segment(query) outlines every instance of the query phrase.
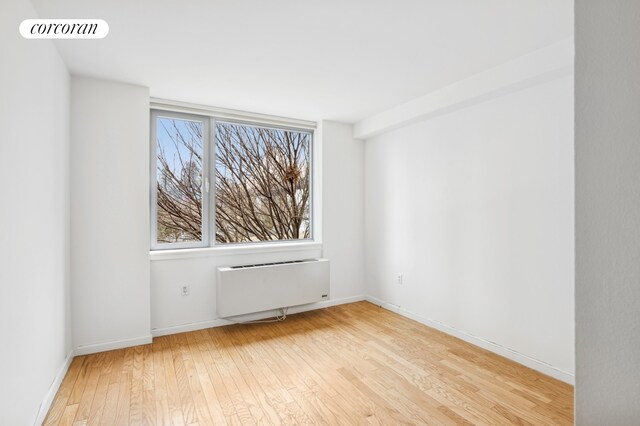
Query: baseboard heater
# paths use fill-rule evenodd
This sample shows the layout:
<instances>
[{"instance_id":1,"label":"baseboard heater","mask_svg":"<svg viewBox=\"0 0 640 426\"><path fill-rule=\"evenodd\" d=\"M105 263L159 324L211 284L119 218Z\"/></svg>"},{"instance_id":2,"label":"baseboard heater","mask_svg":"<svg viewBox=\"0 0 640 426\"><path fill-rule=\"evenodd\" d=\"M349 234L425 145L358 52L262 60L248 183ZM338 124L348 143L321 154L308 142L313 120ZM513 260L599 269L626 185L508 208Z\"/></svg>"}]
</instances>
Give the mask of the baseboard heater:
<instances>
[{"instance_id":1,"label":"baseboard heater","mask_svg":"<svg viewBox=\"0 0 640 426\"><path fill-rule=\"evenodd\" d=\"M307 259L303 260L232 266L221 267L217 268L217 311L218 317L222 318L277 309L322 301L329 299L329 259Z\"/></svg>"}]
</instances>

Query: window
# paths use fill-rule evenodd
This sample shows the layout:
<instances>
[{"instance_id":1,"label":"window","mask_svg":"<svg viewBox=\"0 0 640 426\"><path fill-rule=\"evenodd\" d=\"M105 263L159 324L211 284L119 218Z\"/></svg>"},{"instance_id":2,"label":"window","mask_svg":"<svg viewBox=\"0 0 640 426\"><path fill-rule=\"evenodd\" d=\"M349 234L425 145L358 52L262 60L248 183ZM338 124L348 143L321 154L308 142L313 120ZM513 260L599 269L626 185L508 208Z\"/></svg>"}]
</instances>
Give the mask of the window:
<instances>
[{"instance_id":1,"label":"window","mask_svg":"<svg viewBox=\"0 0 640 426\"><path fill-rule=\"evenodd\" d=\"M247 122L228 121L220 118L161 111L151 111L152 167L151 211L152 215L152 249L168 249L200 247L238 243L252 243L274 241L308 240L312 238L311 204L312 200L311 177L313 132L309 130L266 126Z\"/></svg>"},{"instance_id":2,"label":"window","mask_svg":"<svg viewBox=\"0 0 640 426\"><path fill-rule=\"evenodd\" d=\"M206 180L204 168L207 128L207 121L194 117L183 115L162 116L158 115L155 120L156 150L155 203L156 245L170 245L186 247L202 246L206 243L205 230L208 203L202 203Z\"/></svg>"}]
</instances>

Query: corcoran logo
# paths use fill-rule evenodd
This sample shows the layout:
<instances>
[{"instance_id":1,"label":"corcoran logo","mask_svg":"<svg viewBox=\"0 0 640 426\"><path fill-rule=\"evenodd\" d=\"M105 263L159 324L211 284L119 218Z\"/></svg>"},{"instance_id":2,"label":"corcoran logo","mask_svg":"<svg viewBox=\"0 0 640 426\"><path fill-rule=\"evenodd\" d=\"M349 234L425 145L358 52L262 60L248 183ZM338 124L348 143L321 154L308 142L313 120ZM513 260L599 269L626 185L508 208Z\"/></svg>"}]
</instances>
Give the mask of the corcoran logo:
<instances>
[{"instance_id":1,"label":"corcoran logo","mask_svg":"<svg viewBox=\"0 0 640 426\"><path fill-rule=\"evenodd\" d=\"M105 37L109 31L109 27L106 21L99 19L28 19L21 22L19 29L20 33L24 38L33 39L100 39Z\"/></svg>"}]
</instances>

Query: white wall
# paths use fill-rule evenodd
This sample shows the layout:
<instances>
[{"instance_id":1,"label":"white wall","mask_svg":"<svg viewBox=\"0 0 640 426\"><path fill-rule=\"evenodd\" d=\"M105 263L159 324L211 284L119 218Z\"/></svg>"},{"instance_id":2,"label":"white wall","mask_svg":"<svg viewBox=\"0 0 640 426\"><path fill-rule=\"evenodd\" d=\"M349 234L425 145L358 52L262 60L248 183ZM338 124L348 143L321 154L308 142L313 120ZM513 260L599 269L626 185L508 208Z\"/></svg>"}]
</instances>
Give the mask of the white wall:
<instances>
[{"instance_id":1,"label":"white wall","mask_svg":"<svg viewBox=\"0 0 640 426\"><path fill-rule=\"evenodd\" d=\"M149 91L143 87L88 78L73 77L71 85L71 223L71 271L74 344L82 351L111 348L129 340L129 345L150 340L149 234Z\"/></svg>"},{"instance_id":2,"label":"white wall","mask_svg":"<svg viewBox=\"0 0 640 426\"><path fill-rule=\"evenodd\" d=\"M364 294L364 255L363 251L364 235L364 142L353 138L353 126L346 124L329 121L322 121L323 153L323 255L331 260L331 298L340 298Z\"/></svg>"},{"instance_id":3,"label":"white wall","mask_svg":"<svg viewBox=\"0 0 640 426\"><path fill-rule=\"evenodd\" d=\"M301 309L310 309L362 298L364 288L362 276L363 204L363 143L353 139L351 125L324 121L316 133L314 156L314 164L320 168L314 175L317 196L314 214L319 223L316 229L319 243L288 248L281 246L269 251L258 249L249 252L242 250L242 254L237 254L237 250L227 249L204 250L194 257L166 255L162 253L153 254L151 264L151 300L152 328L156 335L220 324L216 311L216 268L220 266L311 258L323 256L331 260L331 278L330 301L307 306ZM181 296L182 284L190 285L190 296Z\"/></svg>"},{"instance_id":4,"label":"white wall","mask_svg":"<svg viewBox=\"0 0 640 426\"><path fill-rule=\"evenodd\" d=\"M234 254L228 251L221 254L211 254L200 257L191 257L170 259L154 258L151 263L151 308L152 328L155 334L163 334L218 325L216 309L216 267L221 266L281 261L318 257L322 254L319 246L312 246L307 249L292 249L280 250L274 253L254 253ZM181 296L181 285L189 285L190 292L189 296Z\"/></svg>"},{"instance_id":5,"label":"white wall","mask_svg":"<svg viewBox=\"0 0 640 426\"><path fill-rule=\"evenodd\" d=\"M401 311L568 381L574 371L573 292L573 138L572 77L566 76L441 116L380 135L365 142L365 280L369 294ZM404 273L403 285L396 283L396 273Z\"/></svg>"},{"instance_id":6,"label":"white wall","mask_svg":"<svg viewBox=\"0 0 640 426\"><path fill-rule=\"evenodd\" d=\"M589 0L576 2L576 327L576 425L638 425L640 415L640 104L640 2L628 0L605 2Z\"/></svg>"},{"instance_id":7,"label":"white wall","mask_svg":"<svg viewBox=\"0 0 640 426\"><path fill-rule=\"evenodd\" d=\"M0 49L2 56L0 67L0 123L1 135L0 176L2 199L0 206L0 234L2 238L0 249L0 336L2 343L0 354L0 425L29 425L34 423L41 403L50 395L50 388L71 350L69 295L69 193L68 189L69 121L69 74L51 41L22 39L18 32L18 25L23 19L38 17L28 1L3 1L0 17Z\"/></svg>"}]
</instances>

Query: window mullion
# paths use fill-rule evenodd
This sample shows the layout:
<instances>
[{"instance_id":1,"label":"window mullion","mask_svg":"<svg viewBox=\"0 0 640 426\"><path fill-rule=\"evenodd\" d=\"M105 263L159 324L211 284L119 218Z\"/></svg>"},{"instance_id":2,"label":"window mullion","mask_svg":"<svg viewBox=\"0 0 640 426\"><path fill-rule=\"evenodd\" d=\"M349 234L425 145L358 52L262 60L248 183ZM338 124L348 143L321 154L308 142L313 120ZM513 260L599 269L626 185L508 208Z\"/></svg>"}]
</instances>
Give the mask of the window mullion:
<instances>
[{"instance_id":1,"label":"window mullion","mask_svg":"<svg viewBox=\"0 0 640 426\"><path fill-rule=\"evenodd\" d=\"M210 117L209 122L210 128L208 134L209 139L207 161L209 165L209 174L210 188L208 193L209 213L208 221L209 225L209 247L215 247L216 243L215 200L216 184L216 121L215 117Z\"/></svg>"},{"instance_id":2,"label":"window mullion","mask_svg":"<svg viewBox=\"0 0 640 426\"><path fill-rule=\"evenodd\" d=\"M208 160L207 161L210 144L208 135L210 131L209 126L209 122L206 118L202 118L203 126L203 134L202 139L203 146L202 175L202 186L201 190L202 196L202 213L203 217L201 218L202 228L201 230L202 234L202 245L206 247L209 246L209 241L210 235L208 218L210 215L210 208L208 202L208 191L207 190L210 185L208 185L209 167Z\"/></svg>"}]
</instances>

